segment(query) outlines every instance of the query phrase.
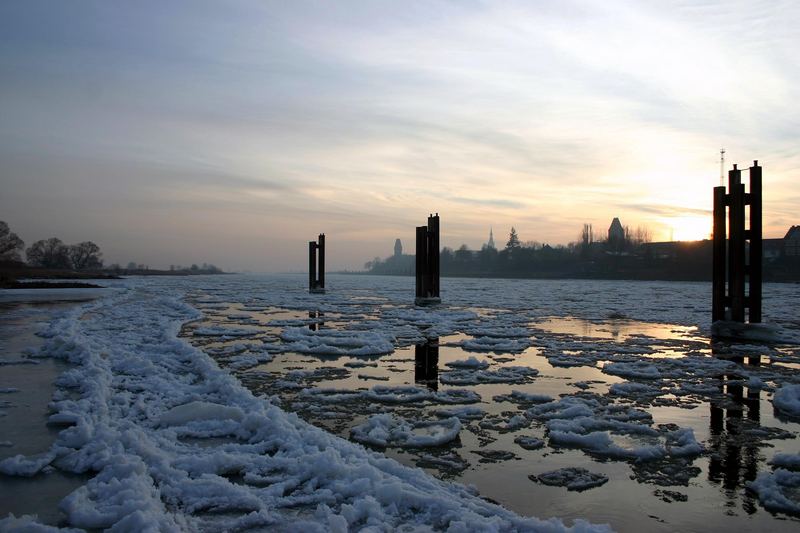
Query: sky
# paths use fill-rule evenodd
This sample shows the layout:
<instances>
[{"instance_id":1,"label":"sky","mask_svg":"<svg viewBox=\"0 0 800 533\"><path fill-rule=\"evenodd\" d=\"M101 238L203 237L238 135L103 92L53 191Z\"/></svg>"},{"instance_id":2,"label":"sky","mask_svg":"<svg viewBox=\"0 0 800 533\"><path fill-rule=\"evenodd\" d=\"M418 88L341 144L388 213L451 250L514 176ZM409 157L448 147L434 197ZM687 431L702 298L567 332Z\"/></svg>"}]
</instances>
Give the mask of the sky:
<instances>
[{"instance_id":1,"label":"sky","mask_svg":"<svg viewBox=\"0 0 800 533\"><path fill-rule=\"evenodd\" d=\"M764 237L779 237L800 220L800 53L800 2L791 1L436 1L69 1L10 0L0 6L0 217L28 244L54 235L69 243L90 240L101 246L106 263L135 261L156 267L207 262L232 270L301 272L307 268L307 242L326 232L329 269L356 269L375 256L391 256L395 238L401 238L407 253L413 253L414 228L435 211L441 216L443 246L480 248L492 227L501 247L513 225L523 240L562 245L577 239L584 222L603 235L614 216L630 227L647 226L655 240L704 238L709 235L712 187L720 183L720 147L726 148L726 166L749 167L756 158L764 168Z\"/></svg>"}]
</instances>

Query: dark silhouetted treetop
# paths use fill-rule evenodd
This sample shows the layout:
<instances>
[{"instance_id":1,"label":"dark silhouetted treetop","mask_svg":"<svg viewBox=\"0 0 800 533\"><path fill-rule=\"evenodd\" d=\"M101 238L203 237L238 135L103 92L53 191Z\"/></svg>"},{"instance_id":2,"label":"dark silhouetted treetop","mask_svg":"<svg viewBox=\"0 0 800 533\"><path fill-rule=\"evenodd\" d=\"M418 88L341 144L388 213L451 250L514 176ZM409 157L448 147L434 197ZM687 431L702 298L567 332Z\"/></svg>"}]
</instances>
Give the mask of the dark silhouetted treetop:
<instances>
[{"instance_id":1,"label":"dark silhouetted treetop","mask_svg":"<svg viewBox=\"0 0 800 533\"><path fill-rule=\"evenodd\" d=\"M97 269L102 268L101 252L99 246L90 241L85 241L80 243L68 246L68 253L72 267L76 270Z\"/></svg>"},{"instance_id":2,"label":"dark silhouetted treetop","mask_svg":"<svg viewBox=\"0 0 800 533\"><path fill-rule=\"evenodd\" d=\"M3 221L0 221L0 260L20 261L21 257L20 253L24 247L24 243L22 239L18 237L15 233L11 232L7 223Z\"/></svg>"},{"instance_id":3,"label":"dark silhouetted treetop","mask_svg":"<svg viewBox=\"0 0 800 533\"><path fill-rule=\"evenodd\" d=\"M521 248L521 243L516 231L514 227L512 227L510 232L509 239L506 245L505 249L509 251L516 250Z\"/></svg>"},{"instance_id":4,"label":"dark silhouetted treetop","mask_svg":"<svg viewBox=\"0 0 800 533\"><path fill-rule=\"evenodd\" d=\"M34 242L26 251L27 262L33 266L48 268L52 268L67 269L71 267L68 248L59 238L52 237L48 239Z\"/></svg>"}]
</instances>

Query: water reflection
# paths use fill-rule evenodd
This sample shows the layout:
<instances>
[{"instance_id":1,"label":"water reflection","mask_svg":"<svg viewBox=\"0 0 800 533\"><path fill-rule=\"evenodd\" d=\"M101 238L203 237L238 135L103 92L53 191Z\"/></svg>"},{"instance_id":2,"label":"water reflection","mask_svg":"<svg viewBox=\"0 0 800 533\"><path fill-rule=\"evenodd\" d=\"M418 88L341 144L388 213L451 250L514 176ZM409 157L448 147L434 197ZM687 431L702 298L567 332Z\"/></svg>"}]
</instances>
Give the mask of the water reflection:
<instances>
[{"instance_id":1,"label":"water reflection","mask_svg":"<svg viewBox=\"0 0 800 533\"><path fill-rule=\"evenodd\" d=\"M425 343L415 344L415 354L414 381L418 384L423 384L433 391L438 391L438 371L439 349L439 338L428 339Z\"/></svg>"},{"instance_id":2,"label":"water reflection","mask_svg":"<svg viewBox=\"0 0 800 533\"><path fill-rule=\"evenodd\" d=\"M324 313L320 311L308 311L308 319L316 319L315 321L308 324L309 330L313 331L317 331L324 326Z\"/></svg>"},{"instance_id":3,"label":"water reflection","mask_svg":"<svg viewBox=\"0 0 800 533\"><path fill-rule=\"evenodd\" d=\"M759 439L753 431L760 427L761 416L760 409L760 389L743 385L741 376L734 373L721 376L720 391L722 399L709 401L710 416L709 420L711 457L709 461L708 480L713 483L721 485L728 500L728 506L735 506L739 490L757 477L759 460ZM749 514L757 512L757 506L754 496L747 491L743 491L742 509ZM760 354L746 357L748 363L754 366L760 365ZM739 364L744 364L745 356L729 358Z\"/></svg>"},{"instance_id":4,"label":"water reflection","mask_svg":"<svg viewBox=\"0 0 800 533\"><path fill-rule=\"evenodd\" d=\"M690 340L697 339L697 327L644 322L623 318L612 318L602 321L595 321L569 316L567 317L553 317L533 322L532 326L550 333L569 335L585 338L607 339L619 342L623 342L632 337L649 337L662 340L672 340L679 338Z\"/></svg>"}]
</instances>

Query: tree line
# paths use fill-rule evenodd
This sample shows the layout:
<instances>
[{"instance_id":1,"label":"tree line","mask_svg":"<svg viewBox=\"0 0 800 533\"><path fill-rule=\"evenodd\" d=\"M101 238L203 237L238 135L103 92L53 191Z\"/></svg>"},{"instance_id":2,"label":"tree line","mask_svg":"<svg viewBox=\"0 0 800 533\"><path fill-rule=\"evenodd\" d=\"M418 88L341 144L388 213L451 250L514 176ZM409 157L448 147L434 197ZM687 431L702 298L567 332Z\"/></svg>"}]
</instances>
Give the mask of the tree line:
<instances>
[{"instance_id":1,"label":"tree line","mask_svg":"<svg viewBox=\"0 0 800 533\"><path fill-rule=\"evenodd\" d=\"M24 249L27 265L52 269L79 270L97 270L103 268L102 254L98 245L91 241L85 241L74 244L66 244L58 238L54 237L37 241L25 250L23 240L11 230L6 222L0 220L0 260L18 262L22 262L22 253Z\"/></svg>"},{"instance_id":2,"label":"tree line","mask_svg":"<svg viewBox=\"0 0 800 533\"><path fill-rule=\"evenodd\" d=\"M185 274L218 274L224 272L213 264L203 263L200 267L196 264L186 267L179 265L170 265L169 271L155 270L144 264L129 261L126 268L116 263L104 268L100 247L92 241L85 241L75 244L66 244L58 238L54 237L37 241L26 249L24 241L10 229L6 222L0 220L0 262L23 263L23 255L28 266L59 270L90 271L106 270L116 274L158 274L162 273Z\"/></svg>"}]
</instances>

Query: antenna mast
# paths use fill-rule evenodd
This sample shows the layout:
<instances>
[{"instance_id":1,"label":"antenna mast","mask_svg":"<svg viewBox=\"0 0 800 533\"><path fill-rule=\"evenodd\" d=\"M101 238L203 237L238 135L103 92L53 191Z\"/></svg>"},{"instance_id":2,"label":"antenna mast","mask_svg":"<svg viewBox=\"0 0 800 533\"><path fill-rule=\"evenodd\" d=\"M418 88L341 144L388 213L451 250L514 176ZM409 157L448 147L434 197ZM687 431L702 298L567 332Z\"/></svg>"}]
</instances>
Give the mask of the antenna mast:
<instances>
[{"instance_id":1,"label":"antenna mast","mask_svg":"<svg viewBox=\"0 0 800 533\"><path fill-rule=\"evenodd\" d=\"M720 186L724 186L724 168L725 154L726 152L724 148L720 148Z\"/></svg>"}]
</instances>

